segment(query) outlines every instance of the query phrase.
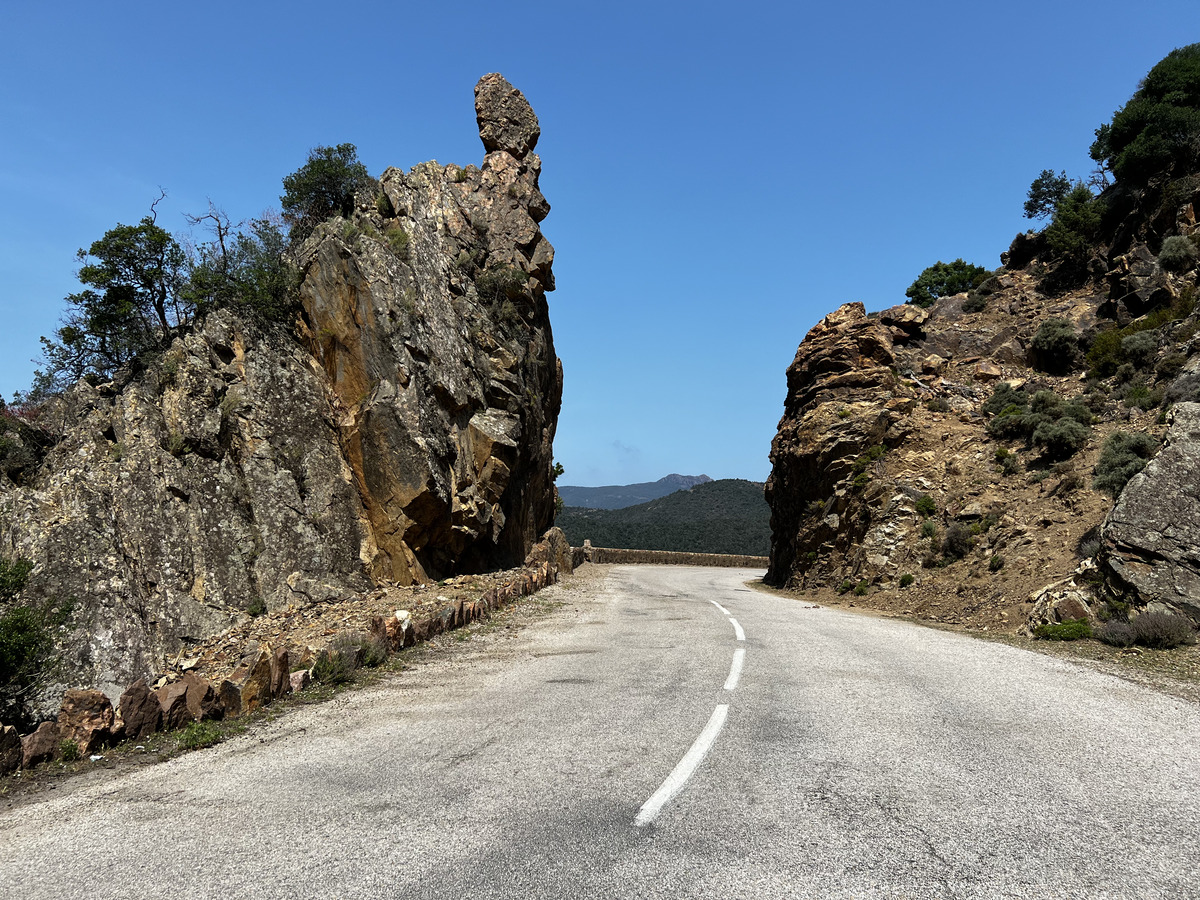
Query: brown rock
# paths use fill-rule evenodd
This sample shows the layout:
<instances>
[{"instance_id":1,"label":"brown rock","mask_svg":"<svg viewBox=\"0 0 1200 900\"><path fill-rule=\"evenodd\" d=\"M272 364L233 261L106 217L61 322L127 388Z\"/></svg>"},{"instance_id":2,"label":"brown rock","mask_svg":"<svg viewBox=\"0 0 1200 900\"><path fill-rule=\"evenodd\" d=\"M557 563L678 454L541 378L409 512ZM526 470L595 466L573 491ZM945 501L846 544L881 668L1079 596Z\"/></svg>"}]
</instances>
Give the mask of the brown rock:
<instances>
[{"instance_id":1,"label":"brown rock","mask_svg":"<svg viewBox=\"0 0 1200 900\"><path fill-rule=\"evenodd\" d=\"M537 117L523 94L496 72L482 77L475 87L475 104L480 135L487 152L503 151L518 159L522 159L534 149L540 135L540 128Z\"/></svg>"},{"instance_id":2,"label":"brown rock","mask_svg":"<svg viewBox=\"0 0 1200 900\"><path fill-rule=\"evenodd\" d=\"M116 716L111 703L105 695L99 691L71 689L64 695L58 717L60 740L72 740L78 745L80 756L87 756L110 739Z\"/></svg>"},{"instance_id":3,"label":"brown rock","mask_svg":"<svg viewBox=\"0 0 1200 900\"><path fill-rule=\"evenodd\" d=\"M270 663L270 698L277 698L283 696L291 691L289 656L286 647L279 647L272 653Z\"/></svg>"},{"instance_id":4,"label":"brown rock","mask_svg":"<svg viewBox=\"0 0 1200 900\"><path fill-rule=\"evenodd\" d=\"M184 676L182 683L187 686L186 698L190 716L197 721L220 719L224 717L224 706L216 689L211 683L193 672L188 671Z\"/></svg>"},{"instance_id":5,"label":"brown rock","mask_svg":"<svg viewBox=\"0 0 1200 900\"><path fill-rule=\"evenodd\" d=\"M242 713L248 713L269 702L271 698L272 672L271 655L264 651L259 651L256 658L244 663L231 677L238 683L241 690Z\"/></svg>"},{"instance_id":6,"label":"brown rock","mask_svg":"<svg viewBox=\"0 0 1200 900\"><path fill-rule=\"evenodd\" d=\"M118 705L119 715L121 719L124 737L135 740L140 740L160 729L162 720L162 708L157 696L149 689L146 679L142 678L130 685L122 695Z\"/></svg>"},{"instance_id":7,"label":"brown rock","mask_svg":"<svg viewBox=\"0 0 1200 900\"><path fill-rule=\"evenodd\" d=\"M21 737L13 726L2 726L0 730L0 776L9 774L21 766L23 758L23 747Z\"/></svg>"},{"instance_id":8,"label":"brown rock","mask_svg":"<svg viewBox=\"0 0 1200 900\"><path fill-rule=\"evenodd\" d=\"M43 762L52 760L58 753L61 739L58 724L53 721L43 721L33 733L22 738L23 768L29 769Z\"/></svg>"},{"instance_id":9,"label":"brown rock","mask_svg":"<svg viewBox=\"0 0 1200 900\"><path fill-rule=\"evenodd\" d=\"M242 692L240 686L231 679L224 679L217 691L226 717L234 718L240 716L243 711Z\"/></svg>"},{"instance_id":10,"label":"brown rock","mask_svg":"<svg viewBox=\"0 0 1200 900\"><path fill-rule=\"evenodd\" d=\"M183 682L176 682L160 688L155 691L162 710L162 726L164 730L174 730L184 727L193 719L188 707L187 698L188 685Z\"/></svg>"}]
</instances>

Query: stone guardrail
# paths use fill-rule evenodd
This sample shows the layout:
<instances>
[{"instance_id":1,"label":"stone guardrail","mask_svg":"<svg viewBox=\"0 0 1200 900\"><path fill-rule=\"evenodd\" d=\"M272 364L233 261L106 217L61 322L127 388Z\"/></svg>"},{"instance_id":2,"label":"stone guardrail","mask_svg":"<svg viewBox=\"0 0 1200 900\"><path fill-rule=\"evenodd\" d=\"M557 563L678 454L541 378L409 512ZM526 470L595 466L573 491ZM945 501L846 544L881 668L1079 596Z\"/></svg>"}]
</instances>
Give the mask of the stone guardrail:
<instances>
[{"instance_id":1,"label":"stone guardrail","mask_svg":"<svg viewBox=\"0 0 1200 900\"><path fill-rule=\"evenodd\" d=\"M666 551L592 547L589 541L585 541L584 547L571 549L576 566L583 561L597 563L628 564L678 565L744 568L768 568L769 557Z\"/></svg>"}]
</instances>

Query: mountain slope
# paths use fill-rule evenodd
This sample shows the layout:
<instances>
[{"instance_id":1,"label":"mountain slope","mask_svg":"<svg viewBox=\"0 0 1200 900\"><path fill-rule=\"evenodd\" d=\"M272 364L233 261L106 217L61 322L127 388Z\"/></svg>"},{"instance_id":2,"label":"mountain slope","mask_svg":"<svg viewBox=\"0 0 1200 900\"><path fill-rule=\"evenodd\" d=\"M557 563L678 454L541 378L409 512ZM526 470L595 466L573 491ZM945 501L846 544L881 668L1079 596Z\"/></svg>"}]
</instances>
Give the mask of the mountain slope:
<instances>
[{"instance_id":1,"label":"mountain slope","mask_svg":"<svg viewBox=\"0 0 1200 900\"><path fill-rule=\"evenodd\" d=\"M594 487L568 486L558 486L558 492L565 506L595 509L617 509L644 503L681 490L689 490L697 485L713 481L706 475L691 476L687 475L671 474L654 482Z\"/></svg>"},{"instance_id":2,"label":"mountain slope","mask_svg":"<svg viewBox=\"0 0 1200 900\"><path fill-rule=\"evenodd\" d=\"M722 479L701 484L688 491L679 491L646 503L621 509L589 509L566 507L557 517L556 524L564 530L573 546L580 546L585 539L604 547L767 556L770 545L769 508L763 500L763 484L737 479Z\"/></svg>"}]
</instances>

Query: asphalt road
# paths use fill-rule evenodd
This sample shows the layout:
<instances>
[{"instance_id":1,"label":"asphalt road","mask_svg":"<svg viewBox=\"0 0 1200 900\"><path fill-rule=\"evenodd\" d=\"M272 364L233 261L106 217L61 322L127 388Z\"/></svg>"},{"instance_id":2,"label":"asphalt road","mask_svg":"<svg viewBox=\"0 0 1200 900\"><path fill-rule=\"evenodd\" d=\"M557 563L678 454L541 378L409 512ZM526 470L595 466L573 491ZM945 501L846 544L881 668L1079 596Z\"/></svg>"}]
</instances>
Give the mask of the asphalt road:
<instances>
[{"instance_id":1,"label":"asphalt road","mask_svg":"<svg viewBox=\"0 0 1200 900\"><path fill-rule=\"evenodd\" d=\"M500 628L380 686L301 710L226 744L117 777L66 785L52 798L0 814L0 896L7 898L572 898L1200 898L1200 707L1056 659L899 622L824 609L747 588L756 571L616 566L607 575L549 589L563 605L517 633Z\"/></svg>"}]
</instances>

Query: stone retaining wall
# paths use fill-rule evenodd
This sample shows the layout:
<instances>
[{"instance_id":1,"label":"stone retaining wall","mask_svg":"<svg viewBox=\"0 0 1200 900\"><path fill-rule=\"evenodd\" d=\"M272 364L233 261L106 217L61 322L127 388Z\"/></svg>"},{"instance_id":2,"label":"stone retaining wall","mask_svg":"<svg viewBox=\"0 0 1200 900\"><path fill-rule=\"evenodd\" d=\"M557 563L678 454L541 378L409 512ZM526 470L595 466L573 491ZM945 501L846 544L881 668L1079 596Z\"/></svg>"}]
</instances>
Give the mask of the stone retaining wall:
<instances>
[{"instance_id":1,"label":"stone retaining wall","mask_svg":"<svg viewBox=\"0 0 1200 900\"><path fill-rule=\"evenodd\" d=\"M663 551L592 547L589 542L582 548L572 548L573 555L580 556L586 561L597 563L677 565L763 569L768 568L769 557Z\"/></svg>"}]
</instances>

